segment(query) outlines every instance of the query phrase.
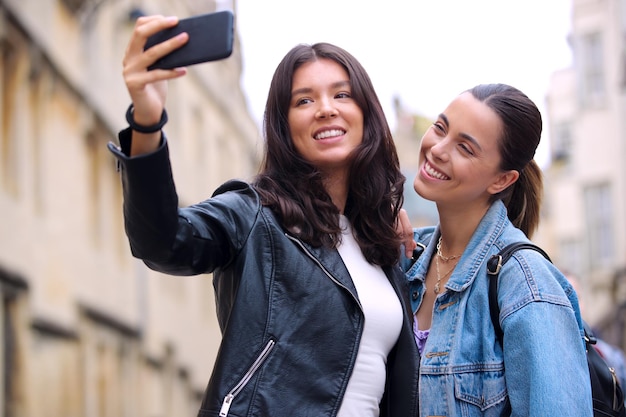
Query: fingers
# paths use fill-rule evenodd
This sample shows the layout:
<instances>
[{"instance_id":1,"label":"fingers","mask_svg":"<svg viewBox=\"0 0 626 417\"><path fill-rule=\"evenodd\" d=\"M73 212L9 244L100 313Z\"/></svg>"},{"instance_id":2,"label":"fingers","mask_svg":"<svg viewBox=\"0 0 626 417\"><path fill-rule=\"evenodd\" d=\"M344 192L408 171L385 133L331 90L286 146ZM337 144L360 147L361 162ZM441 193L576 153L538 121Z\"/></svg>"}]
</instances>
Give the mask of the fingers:
<instances>
[{"instance_id":1,"label":"fingers","mask_svg":"<svg viewBox=\"0 0 626 417\"><path fill-rule=\"evenodd\" d=\"M144 16L140 17L136 20L134 29L129 43L127 47L123 63L125 67L129 59L142 53L148 37L166 28L174 26L178 23L178 18L174 16L170 17L165 17L158 15L151 16Z\"/></svg>"},{"instance_id":2,"label":"fingers","mask_svg":"<svg viewBox=\"0 0 626 417\"><path fill-rule=\"evenodd\" d=\"M417 246L413 236L413 230L408 214L405 209L401 209L398 216L397 223L397 231L402 239L402 243L405 249L405 254L407 258L411 258L414 250Z\"/></svg>"},{"instance_id":3,"label":"fingers","mask_svg":"<svg viewBox=\"0 0 626 417\"><path fill-rule=\"evenodd\" d=\"M177 17L149 16L145 17L140 17L137 21L123 60L124 72L125 77L137 73L143 73L147 72L147 68L157 60L185 44L189 37L187 33L181 33L165 41L144 50L148 38L160 31L174 26L179 22ZM148 78L152 80L157 79L166 79L176 75L175 71L171 70L162 70L152 72Z\"/></svg>"}]
</instances>

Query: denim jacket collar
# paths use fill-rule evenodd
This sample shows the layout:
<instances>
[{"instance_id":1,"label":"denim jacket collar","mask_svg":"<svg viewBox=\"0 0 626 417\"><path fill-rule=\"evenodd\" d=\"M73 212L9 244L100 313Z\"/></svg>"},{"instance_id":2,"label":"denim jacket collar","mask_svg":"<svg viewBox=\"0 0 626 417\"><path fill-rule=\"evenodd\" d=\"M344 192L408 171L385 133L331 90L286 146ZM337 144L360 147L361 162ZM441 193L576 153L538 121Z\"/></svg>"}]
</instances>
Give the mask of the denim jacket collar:
<instances>
[{"instance_id":1,"label":"denim jacket collar","mask_svg":"<svg viewBox=\"0 0 626 417\"><path fill-rule=\"evenodd\" d=\"M458 292L463 290L471 284L477 275L486 257L490 255L493 246L503 232L508 221L506 208L500 199L491 205L481 220L457 265L445 286L450 290ZM422 229L415 239L427 245L422 257L422 262L417 262L407 273L409 280L417 279L424 281L430 262L431 257L436 253L436 246L440 233L440 225L432 228ZM483 242L486 237L487 241Z\"/></svg>"}]
</instances>

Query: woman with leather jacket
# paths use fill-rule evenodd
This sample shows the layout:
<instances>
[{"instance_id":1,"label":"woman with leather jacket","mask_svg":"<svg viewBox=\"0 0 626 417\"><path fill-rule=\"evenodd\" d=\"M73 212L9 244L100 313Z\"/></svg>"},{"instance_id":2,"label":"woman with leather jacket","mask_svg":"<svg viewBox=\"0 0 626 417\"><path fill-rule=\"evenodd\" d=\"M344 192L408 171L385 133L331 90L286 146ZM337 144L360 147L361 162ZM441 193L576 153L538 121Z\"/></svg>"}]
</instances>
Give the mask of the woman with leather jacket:
<instances>
[{"instance_id":1,"label":"woman with leather jacket","mask_svg":"<svg viewBox=\"0 0 626 417\"><path fill-rule=\"evenodd\" d=\"M127 116L130 127L119 133L120 147L109 144L122 170L125 224L133 255L155 270L174 275L213 274L218 319L223 338L198 416L372 416L415 417L417 413L417 372L419 357L413 337L406 279L398 264L401 248L403 177L390 131L369 77L358 61L343 49L327 43L295 46L281 61L271 83L264 119L265 152L261 170L252 182L230 181L220 186L208 200L179 209L168 153L169 143L161 129L167 118L164 108L166 81L185 75L186 69L146 70L157 59L181 46L189 39L186 33L143 51L147 37L176 23L177 19L152 16L139 18L124 58L124 79L132 100Z\"/></svg>"}]
</instances>

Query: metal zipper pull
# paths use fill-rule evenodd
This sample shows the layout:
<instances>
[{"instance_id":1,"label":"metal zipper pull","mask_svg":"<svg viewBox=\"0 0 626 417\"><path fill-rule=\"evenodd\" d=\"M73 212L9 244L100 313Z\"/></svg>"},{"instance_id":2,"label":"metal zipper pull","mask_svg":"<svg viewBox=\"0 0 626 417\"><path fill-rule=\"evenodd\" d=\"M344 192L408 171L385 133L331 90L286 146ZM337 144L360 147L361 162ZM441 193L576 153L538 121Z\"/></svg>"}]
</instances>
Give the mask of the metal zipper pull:
<instances>
[{"instance_id":1,"label":"metal zipper pull","mask_svg":"<svg viewBox=\"0 0 626 417\"><path fill-rule=\"evenodd\" d=\"M235 398L243 389L267 358L272 350L276 343L274 340L270 339L259 355L241 379L229 393L225 397L222 406L220 410L219 417L227 417L230 408Z\"/></svg>"},{"instance_id":2,"label":"metal zipper pull","mask_svg":"<svg viewBox=\"0 0 626 417\"><path fill-rule=\"evenodd\" d=\"M617 393L618 381L616 373L614 367L610 367L608 368L612 376L613 382L613 410L618 410L619 406Z\"/></svg>"},{"instance_id":3,"label":"metal zipper pull","mask_svg":"<svg viewBox=\"0 0 626 417\"><path fill-rule=\"evenodd\" d=\"M227 394L225 398L221 408L220 410L219 417L226 417L228 414L231 405L234 398L234 394Z\"/></svg>"}]
</instances>

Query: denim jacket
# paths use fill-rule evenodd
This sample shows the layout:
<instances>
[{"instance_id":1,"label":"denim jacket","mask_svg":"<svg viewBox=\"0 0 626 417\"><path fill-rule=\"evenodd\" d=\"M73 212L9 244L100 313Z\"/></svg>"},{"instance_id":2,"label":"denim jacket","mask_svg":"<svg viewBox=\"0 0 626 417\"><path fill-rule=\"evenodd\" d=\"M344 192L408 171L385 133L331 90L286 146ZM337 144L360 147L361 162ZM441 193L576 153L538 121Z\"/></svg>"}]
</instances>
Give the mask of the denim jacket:
<instances>
[{"instance_id":1,"label":"denim jacket","mask_svg":"<svg viewBox=\"0 0 626 417\"><path fill-rule=\"evenodd\" d=\"M575 292L564 276L540 254L531 250L519 250L503 267L499 277L498 300L501 309L500 323L504 333L503 350L496 338L489 314L487 260L510 243L528 240L521 230L514 227L508 219L505 205L498 200L490 208L480 223L445 287L446 291L440 294L435 301L431 330L420 361L419 392L420 416L547 416L556 414L569 417L592 416L592 400L580 312ZM405 263L413 312L418 311L425 289L424 280L440 233L438 226L414 229L415 240L426 244L426 249L414 265Z\"/></svg>"}]
</instances>

